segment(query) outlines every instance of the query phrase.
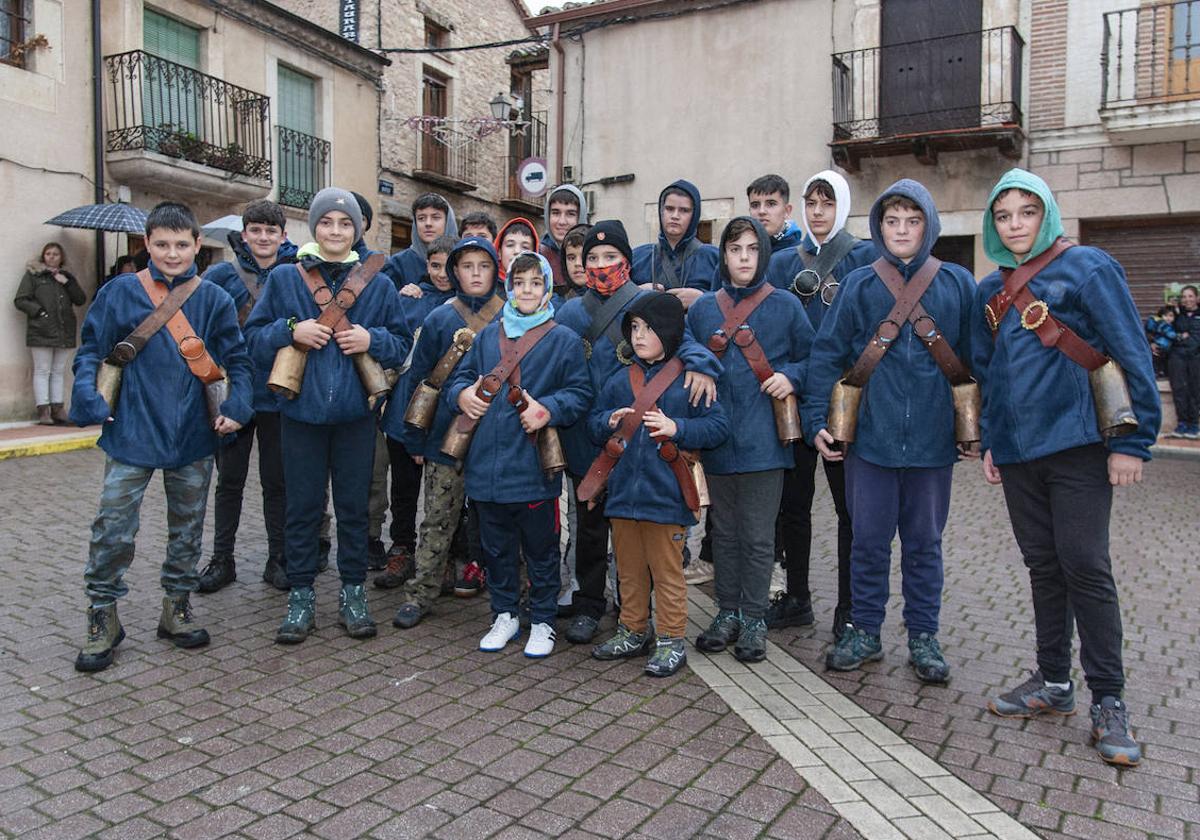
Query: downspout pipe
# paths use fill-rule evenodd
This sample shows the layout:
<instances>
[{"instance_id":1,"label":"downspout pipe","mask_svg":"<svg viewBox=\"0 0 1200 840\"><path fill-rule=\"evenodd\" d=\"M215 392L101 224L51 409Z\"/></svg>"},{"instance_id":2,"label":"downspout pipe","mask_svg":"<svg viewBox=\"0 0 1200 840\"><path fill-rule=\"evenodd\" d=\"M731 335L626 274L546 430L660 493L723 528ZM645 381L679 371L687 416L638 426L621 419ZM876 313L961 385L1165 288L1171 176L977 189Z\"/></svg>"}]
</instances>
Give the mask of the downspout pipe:
<instances>
[{"instance_id":1,"label":"downspout pipe","mask_svg":"<svg viewBox=\"0 0 1200 840\"><path fill-rule=\"evenodd\" d=\"M563 180L565 123L565 52L560 41L560 24L556 22L553 26L551 44L557 56L557 69L555 86L556 90L556 109L557 117L555 129L555 155L557 170L556 183L561 184Z\"/></svg>"},{"instance_id":2,"label":"downspout pipe","mask_svg":"<svg viewBox=\"0 0 1200 840\"><path fill-rule=\"evenodd\" d=\"M104 177L104 143L102 89L103 68L101 34L101 0L92 0L91 9L91 21L93 85L92 98L94 178L94 202L100 204L105 202ZM105 235L104 231L96 230L95 235L95 270L97 287L106 274Z\"/></svg>"}]
</instances>

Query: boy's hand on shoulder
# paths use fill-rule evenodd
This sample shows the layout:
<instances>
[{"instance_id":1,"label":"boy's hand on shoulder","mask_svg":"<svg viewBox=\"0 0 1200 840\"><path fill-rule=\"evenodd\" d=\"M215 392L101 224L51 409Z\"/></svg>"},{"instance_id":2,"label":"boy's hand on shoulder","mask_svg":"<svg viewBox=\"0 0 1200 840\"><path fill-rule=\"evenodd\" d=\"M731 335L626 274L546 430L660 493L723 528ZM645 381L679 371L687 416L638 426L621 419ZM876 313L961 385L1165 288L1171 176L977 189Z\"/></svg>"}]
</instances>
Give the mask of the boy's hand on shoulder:
<instances>
[{"instance_id":1,"label":"boy's hand on shoulder","mask_svg":"<svg viewBox=\"0 0 1200 840\"><path fill-rule=\"evenodd\" d=\"M354 324L348 329L332 334L343 354L350 355L367 352L370 346L371 340L370 334L362 325Z\"/></svg>"},{"instance_id":2,"label":"boy's hand on shoulder","mask_svg":"<svg viewBox=\"0 0 1200 840\"><path fill-rule=\"evenodd\" d=\"M1108 456L1108 471L1110 484L1114 486L1128 486L1142 481L1143 461L1139 457L1116 452L1111 452Z\"/></svg>"},{"instance_id":3,"label":"boy's hand on shoulder","mask_svg":"<svg viewBox=\"0 0 1200 840\"><path fill-rule=\"evenodd\" d=\"M216 432L221 435L232 434L237 432L242 428L242 424L224 416L225 415L219 415L214 422L213 427Z\"/></svg>"},{"instance_id":4,"label":"boy's hand on shoulder","mask_svg":"<svg viewBox=\"0 0 1200 840\"><path fill-rule=\"evenodd\" d=\"M625 415L633 412L632 407L625 407L616 410L611 414L608 423L610 429L617 429Z\"/></svg>"},{"instance_id":5,"label":"boy's hand on shoulder","mask_svg":"<svg viewBox=\"0 0 1200 840\"><path fill-rule=\"evenodd\" d=\"M460 411L469 418L477 420L483 417L487 410L489 404L477 395L477 391L482 382L482 376L478 376L474 383L461 391L457 401Z\"/></svg>"},{"instance_id":6,"label":"boy's hand on shoulder","mask_svg":"<svg viewBox=\"0 0 1200 840\"><path fill-rule=\"evenodd\" d=\"M643 422L652 437L657 440L668 440L674 438L678 431L678 427L674 420L664 414L659 410L646 411L643 417Z\"/></svg>"},{"instance_id":7,"label":"boy's hand on shoulder","mask_svg":"<svg viewBox=\"0 0 1200 840\"><path fill-rule=\"evenodd\" d=\"M409 283L400 289L399 294L402 296L410 297L419 299L423 297L423 292L417 284Z\"/></svg>"},{"instance_id":8,"label":"boy's hand on shoulder","mask_svg":"<svg viewBox=\"0 0 1200 840\"><path fill-rule=\"evenodd\" d=\"M708 375L693 371L685 371L684 382L684 388L689 390L690 396L690 403L694 408L703 400L706 408L711 406L716 398L717 392L716 380Z\"/></svg>"},{"instance_id":9,"label":"boy's hand on shoulder","mask_svg":"<svg viewBox=\"0 0 1200 840\"><path fill-rule=\"evenodd\" d=\"M528 433L536 432L547 425L550 420L550 413L543 405L526 392L527 408L520 415L520 420L523 430Z\"/></svg>"},{"instance_id":10,"label":"boy's hand on shoulder","mask_svg":"<svg viewBox=\"0 0 1200 840\"><path fill-rule=\"evenodd\" d=\"M296 323L293 333L293 342L308 349L322 349L328 342L333 333L332 328L320 324L313 318Z\"/></svg>"},{"instance_id":11,"label":"boy's hand on shoulder","mask_svg":"<svg viewBox=\"0 0 1200 840\"><path fill-rule=\"evenodd\" d=\"M775 372L768 378L761 383L760 390L764 392L769 396L780 401L794 392L794 386L787 376L781 372Z\"/></svg>"}]
</instances>

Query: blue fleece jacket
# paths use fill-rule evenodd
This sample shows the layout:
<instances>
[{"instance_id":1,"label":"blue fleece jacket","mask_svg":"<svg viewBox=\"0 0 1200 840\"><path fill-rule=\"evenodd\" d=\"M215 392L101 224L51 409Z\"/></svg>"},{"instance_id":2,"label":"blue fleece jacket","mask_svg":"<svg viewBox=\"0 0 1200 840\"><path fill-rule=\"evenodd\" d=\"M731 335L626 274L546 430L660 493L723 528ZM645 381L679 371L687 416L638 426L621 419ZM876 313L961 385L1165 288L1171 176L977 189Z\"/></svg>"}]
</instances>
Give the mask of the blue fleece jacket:
<instances>
[{"instance_id":1,"label":"blue fleece jacket","mask_svg":"<svg viewBox=\"0 0 1200 840\"><path fill-rule=\"evenodd\" d=\"M466 494L473 500L497 503L532 502L559 498L562 481L561 472L547 479L541 468L536 446L522 430L517 412L508 401L509 384L505 382L477 427L464 463ZM593 396L585 365L580 337L570 329L556 323L520 362L522 388L544 406L550 414L549 425L558 429L583 419ZM443 399L459 417L457 400L463 389L474 386L477 378L488 373L499 363L501 324L494 322L481 332L444 389Z\"/></svg>"},{"instance_id":2,"label":"blue fleece jacket","mask_svg":"<svg viewBox=\"0 0 1200 840\"><path fill-rule=\"evenodd\" d=\"M973 372L981 385L983 397L982 450L990 450L994 464L1022 463L1072 448L1101 441L1087 371L1056 349L1043 347L1035 332L1021 327L1019 312L1012 306L1003 318L994 339L983 309L1004 283L1000 270L985 277L976 290L970 324ZM1122 267L1102 249L1076 245L1058 256L1035 276L1027 286L1034 298L1045 301L1051 313L1099 351L1113 358L1125 373L1138 428L1133 434L1104 441L1110 450L1149 460L1160 422L1161 408L1150 354ZM1012 186L1035 193L1050 211L1045 214L1043 226L1056 223L1058 216L1054 198L1046 183L1032 174L1014 169L1001 178L987 204L989 210L997 195ZM993 259L1010 263L996 246L988 249ZM984 227L994 229L990 212L984 212ZM1054 237L1039 237L1039 244L1053 242Z\"/></svg>"},{"instance_id":3,"label":"blue fleece jacket","mask_svg":"<svg viewBox=\"0 0 1200 840\"><path fill-rule=\"evenodd\" d=\"M794 219L787 219L782 230L779 235L770 237L771 252L775 253L799 246L804 238L804 232Z\"/></svg>"},{"instance_id":4,"label":"blue fleece jacket","mask_svg":"<svg viewBox=\"0 0 1200 840\"><path fill-rule=\"evenodd\" d=\"M109 407L95 389L96 372L113 347L137 327L154 308L135 273L119 275L101 287L85 319L81 343L73 363L74 379L70 417L77 425L104 424L98 445L113 459L132 466L167 469L178 468L214 454L219 439L210 426L203 385L191 372L165 326L152 336L134 360L125 366L116 407ZM229 399L220 407L223 415L243 425L251 420L251 369L232 299L216 284L202 283L182 306L182 311L216 363L226 370L230 384ZM155 281L167 283L152 261L148 267ZM168 286L187 280L195 275L195 265Z\"/></svg>"},{"instance_id":5,"label":"blue fleece jacket","mask_svg":"<svg viewBox=\"0 0 1200 840\"><path fill-rule=\"evenodd\" d=\"M706 471L719 475L791 468L794 464L792 447L783 445L778 439L771 398L760 390L760 383L739 348L731 340L722 358L723 370L718 381L718 399L723 405L733 431L724 443L703 457ZM750 315L747 321L773 370L784 374L791 381L798 399L804 385L805 365L813 338L813 330L798 299L792 294L773 289L768 297ZM687 338L706 344L725 321L717 301L717 292L709 292L696 301L687 312ZM746 287L736 287L731 283L724 260L720 267L722 288L733 300L735 306L765 284L769 236L757 221L741 217L752 222L759 237L759 264L752 282ZM723 233L721 246L723 252L727 237Z\"/></svg>"},{"instance_id":6,"label":"blue fleece jacket","mask_svg":"<svg viewBox=\"0 0 1200 840\"><path fill-rule=\"evenodd\" d=\"M244 327L255 365L269 372L278 351L293 342L293 334L286 323L293 316L299 321L318 318L320 311L298 268L317 267L333 294L337 294L353 266L349 263L332 264L307 256L297 265L280 266L272 270L262 294ZM294 400L278 400L279 411L293 420L311 424L338 424L360 419L371 413L366 394L351 357L343 353L332 338L322 349L308 351L301 391ZM412 341L395 288L379 273L368 282L346 314L349 321L367 329L371 337L368 353L385 368L398 368L406 357Z\"/></svg>"},{"instance_id":7,"label":"blue fleece jacket","mask_svg":"<svg viewBox=\"0 0 1200 840\"><path fill-rule=\"evenodd\" d=\"M574 476L583 476L601 448L591 440L585 419L563 429L562 442L569 470ZM625 366L618 360L615 347L606 334L602 333L592 344L592 352L586 363L593 393L600 393L613 375L619 372L625 376ZM685 337L676 354L683 362L686 369L717 379L721 374L722 366L708 349ZM556 321L570 328L580 336L585 335L592 321L584 302L588 296L601 298L596 291L589 289L583 296L567 300L555 314ZM616 316L615 321L619 326L624 313L638 297L633 297Z\"/></svg>"},{"instance_id":8,"label":"blue fleece jacket","mask_svg":"<svg viewBox=\"0 0 1200 840\"><path fill-rule=\"evenodd\" d=\"M791 292L794 278L805 266L797 248L793 247L772 253L766 281L780 289ZM878 257L872 241L860 240L849 253L835 264L831 273L834 279L840 284L851 271L871 263ZM806 300L801 298L813 330L819 330L825 314L830 307L822 301L820 294L814 294ZM819 250L810 236L805 236L800 248L814 258Z\"/></svg>"},{"instance_id":9,"label":"blue fleece jacket","mask_svg":"<svg viewBox=\"0 0 1200 840\"><path fill-rule=\"evenodd\" d=\"M453 288L449 290L439 290L425 275L417 285L422 290L422 297L418 298L403 297L401 302L407 324L411 332L415 334L417 329L422 326L425 319L434 309L455 296Z\"/></svg>"},{"instance_id":10,"label":"blue fleece jacket","mask_svg":"<svg viewBox=\"0 0 1200 840\"><path fill-rule=\"evenodd\" d=\"M453 417L450 405L440 400L429 432L403 422L403 418L416 387L427 378L452 343L455 333L467 324L453 305L439 305L432 308L422 324L409 369L402 379L395 398L390 400L384 415L382 428L389 437L401 442L411 455L420 455L428 460L452 466L456 461L439 451ZM495 285L486 295L477 297L466 295L462 290L457 274L457 265L464 252L472 248L486 251L495 261L496 255L491 243L486 239L472 237L464 240L454 247L447 260L447 273L455 290L453 294L473 312L477 312L494 297ZM443 386L449 382L449 376Z\"/></svg>"},{"instance_id":11,"label":"blue fleece jacket","mask_svg":"<svg viewBox=\"0 0 1200 840\"><path fill-rule=\"evenodd\" d=\"M665 284L668 279L659 265L660 255L673 267L682 287L709 291L717 284L719 253L715 246L694 241L700 220L701 196L697 187L689 181L681 179L672 183L660 193L658 204L661 229L662 208L668 191L673 188L682 190L690 195L693 205L693 212L689 227L673 249L664 234L660 233L657 244L650 243L639 246L632 251L631 277L636 284L654 283Z\"/></svg>"},{"instance_id":12,"label":"blue fleece jacket","mask_svg":"<svg viewBox=\"0 0 1200 840\"><path fill-rule=\"evenodd\" d=\"M608 477L605 501L605 516L667 524L694 525L698 521L685 503L672 467L659 454L658 442L651 438L645 425L640 425L629 441L623 454ZM670 439L682 450L711 450L724 442L729 434L729 420L720 401L707 408L702 404L692 407L681 374L667 389L656 403L660 410L677 424L677 433ZM629 370L649 384L662 370L666 360L650 365L637 358L634 365L610 378L588 419L589 431L594 442L602 446L615 432L609 425L609 418L616 409L633 406L634 397Z\"/></svg>"},{"instance_id":13,"label":"blue fleece jacket","mask_svg":"<svg viewBox=\"0 0 1200 840\"><path fill-rule=\"evenodd\" d=\"M386 275L393 283L397 292L406 284L417 284L427 273L427 260L426 245L419 237L415 218L410 230L411 242L409 247L389 257L380 273ZM443 236L458 237L457 223L452 206L448 211ZM364 260L365 255L360 254Z\"/></svg>"},{"instance_id":14,"label":"blue fleece jacket","mask_svg":"<svg viewBox=\"0 0 1200 840\"><path fill-rule=\"evenodd\" d=\"M851 451L870 463L887 468L951 466L957 459L951 386L929 352L907 322L865 386L859 410L856 438ZM830 390L862 352L894 305L895 299L869 264L850 273L843 281L832 306L825 315L809 359L807 384L801 412L806 437L811 443L816 432L826 427ZM921 184L904 178L884 191L870 211L870 225L877 252L899 269L906 283L927 260L941 228L933 198ZM959 265L944 263L920 301L953 351L969 367L968 322L975 283L971 273ZM886 250L880 231L883 199L893 195L904 195L922 209L926 220L923 240L917 253L907 265Z\"/></svg>"}]
</instances>

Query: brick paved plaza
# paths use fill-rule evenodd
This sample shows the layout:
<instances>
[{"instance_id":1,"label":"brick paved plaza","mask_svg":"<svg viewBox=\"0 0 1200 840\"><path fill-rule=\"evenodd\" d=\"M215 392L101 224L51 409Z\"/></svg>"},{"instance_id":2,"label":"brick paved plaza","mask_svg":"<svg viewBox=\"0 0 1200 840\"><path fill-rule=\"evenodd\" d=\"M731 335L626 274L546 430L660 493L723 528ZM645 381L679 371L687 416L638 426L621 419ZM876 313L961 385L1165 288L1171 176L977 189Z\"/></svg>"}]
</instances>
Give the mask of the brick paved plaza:
<instances>
[{"instance_id":1,"label":"brick paved plaza","mask_svg":"<svg viewBox=\"0 0 1200 840\"><path fill-rule=\"evenodd\" d=\"M773 633L768 662L746 668L725 654L706 659L690 649L694 667L667 681L651 681L632 663L598 663L564 642L548 661L527 662L517 645L500 657L475 650L488 619L486 599L444 601L418 629L402 632L389 626L399 593L370 592L381 635L365 643L350 641L336 625L336 577L328 572L318 580L318 634L296 649L271 642L286 599L258 579L265 553L256 487L249 491L239 547L239 581L219 594L193 598L214 643L201 651L175 651L153 635L161 599L156 573L166 534L160 482L147 493L130 595L119 607L127 633L113 667L93 677L75 673L71 664L85 629L81 572L104 461L98 449L0 461L0 593L0 835L26 838L550 837L961 837L1200 838L1200 571L1194 555L1200 461L1161 459L1149 465L1147 484L1117 494L1113 549L1124 608L1128 699L1146 755L1141 768L1122 772L1103 765L1088 745L1086 714L1048 721L1002 721L985 713L985 697L1033 666L1028 585L1007 525L1000 490L985 486L973 464L959 467L947 541L942 640L954 674L948 687L921 686L909 670L897 608L884 626L886 659L858 673L828 676L821 667L831 616L833 533L822 535L814 548L818 625ZM693 591L692 637L712 606L703 588ZM814 516L831 523L832 506L822 495Z\"/></svg>"}]
</instances>

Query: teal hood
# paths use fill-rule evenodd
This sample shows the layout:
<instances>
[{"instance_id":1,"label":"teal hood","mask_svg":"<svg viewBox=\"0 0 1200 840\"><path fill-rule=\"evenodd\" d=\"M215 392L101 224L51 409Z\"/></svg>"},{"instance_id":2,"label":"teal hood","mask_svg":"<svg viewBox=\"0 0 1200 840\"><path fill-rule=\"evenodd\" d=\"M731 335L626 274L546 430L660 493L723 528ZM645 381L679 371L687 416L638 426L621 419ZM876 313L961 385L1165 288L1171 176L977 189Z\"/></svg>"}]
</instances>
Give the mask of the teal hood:
<instances>
[{"instance_id":1,"label":"teal hood","mask_svg":"<svg viewBox=\"0 0 1200 840\"><path fill-rule=\"evenodd\" d=\"M992 219L992 206L1001 193L1014 188L1036 195L1042 202L1044 209L1043 221L1027 260L1037 256L1049 248L1064 232L1059 209L1052 192L1044 180L1031 172L1018 168L1013 168L1003 175L991 191L984 211L982 224L984 249L989 259L1004 268L1016 268L1020 262L1003 244Z\"/></svg>"}]
</instances>

